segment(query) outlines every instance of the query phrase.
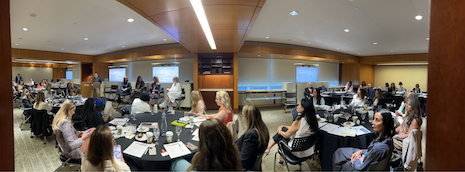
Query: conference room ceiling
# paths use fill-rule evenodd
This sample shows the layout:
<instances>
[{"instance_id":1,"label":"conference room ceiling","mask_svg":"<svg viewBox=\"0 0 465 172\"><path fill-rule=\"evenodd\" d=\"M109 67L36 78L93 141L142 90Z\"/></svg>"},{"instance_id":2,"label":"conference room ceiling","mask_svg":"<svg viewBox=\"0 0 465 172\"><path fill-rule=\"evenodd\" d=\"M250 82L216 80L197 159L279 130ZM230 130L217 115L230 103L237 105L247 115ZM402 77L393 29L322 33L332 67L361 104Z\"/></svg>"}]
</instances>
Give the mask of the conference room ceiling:
<instances>
[{"instance_id":1,"label":"conference room ceiling","mask_svg":"<svg viewBox=\"0 0 465 172\"><path fill-rule=\"evenodd\" d=\"M418 53L427 53L428 47L430 9L430 0L266 0L263 5L263 0L234 1L202 0L217 45L219 50L212 51L198 22L189 0L159 0L155 1L143 0L119 0L138 7L136 11L115 0L10 0L12 48L40 50L92 55L102 54L144 46L172 43L178 42L193 52L237 52L244 41L259 41L298 45L319 48L359 56ZM296 16L292 16L288 13L295 10L300 13ZM415 20L415 15L423 15L423 20ZM133 23L127 22L129 18L135 19ZM29 28L23 32L22 28ZM350 29L349 33L343 30Z\"/></svg>"}]
</instances>

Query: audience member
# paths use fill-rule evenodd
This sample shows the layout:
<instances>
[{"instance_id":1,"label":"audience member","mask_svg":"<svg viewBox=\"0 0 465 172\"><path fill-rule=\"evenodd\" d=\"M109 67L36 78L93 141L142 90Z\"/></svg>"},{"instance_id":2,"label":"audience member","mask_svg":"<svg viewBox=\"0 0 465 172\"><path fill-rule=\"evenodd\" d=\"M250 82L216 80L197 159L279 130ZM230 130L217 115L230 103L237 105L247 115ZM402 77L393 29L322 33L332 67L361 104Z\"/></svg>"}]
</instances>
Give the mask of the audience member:
<instances>
[{"instance_id":1,"label":"audience member","mask_svg":"<svg viewBox=\"0 0 465 172\"><path fill-rule=\"evenodd\" d=\"M30 80L28 84L26 85L33 86L34 86L34 82L32 78L30 78Z\"/></svg>"},{"instance_id":2,"label":"audience member","mask_svg":"<svg viewBox=\"0 0 465 172\"><path fill-rule=\"evenodd\" d=\"M121 103L122 98L124 95L128 95L131 91L132 87L130 82L128 80L127 76L124 76L123 82L121 83L121 87L119 88L118 93L119 97L118 98L118 102Z\"/></svg>"},{"instance_id":3,"label":"audience member","mask_svg":"<svg viewBox=\"0 0 465 172\"><path fill-rule=\"evenodd\" d=\"M240 158L243 170L251 170L254 166L257 156L261 155L265 151L267 147L267 143L269 142L269 133L268 129L266 125L262 120L260 110L256 106L252 105L245 105L242 110L242 115L243 120L246 125L245 133L237 140L235 144L238 148L240 152Z\"/></svg>"},{"instance_id":4,"label":"audience member","mask_svg":"<svg viewBox=\"0 0 465 172\"><path fill-rule=\"evenodd\" d=\"M178 77L174 76L176 77L173 77L173 84L170 89L167 90L166 98L164 102L161 105L160 103L160 107L166 107L167 102L169 102L169 106L171 110L172 108L172 103L177 99L175 98L179 98L182 92L181 84L180 83Z\"/></svg>"},{"instance_id":5,"label":"audience member","mask_svg":"<svg viewBox=\"0 0 465 172\"><path fill-rule=\"evenodd\" d=\"M63 104L59 111L54 118L52 124L52 129L56 135L56 139L60 150L61 150L63 156L67 158L74 159L81 159L82 155L80 148L83 144L83 140L87 139L90 135L85 133L87 131L81 132L77 132L71 123L71 117L75 114L76 106L72 103Z\"/></svg>"},{"instance_id":6,"label":"audience member","mask_svg":"<svg viewBox=\"0 0 465 172\"><path fill-rule=\"evenodd\" d=\"M189 113L196 114L198 116L204 116L205 112L205 105L204 100L200 92L201 91L195 90L191 92L191 111L187 112Z\"/></svg>"},{"instance_id":7,"label":"audience member","mask_svg":"<svg viewBox=\"0 0 465 172\"><path fill-rule=\"evenodd\" d=\"M407 100L405 111L406 109L406 114L402 123L402 125L398 126L395 130L396 134L397 133L394 137L399 139L394 139L394 145L396 149L402 149L402 140L400 139L404 139L407 138L411 130L415 129L419 130L422 124L421 113L421 106L419 102L416 98L412 97Z\"/></svg>"},{"instance_id":8,"label":"audience member","mask_svg":"<svg viewBox=\"0 0 465 172\"><path fill-rule=\"evenodd\" d=\"M397 91L404 92L405 92L405 88L403 87L403 83L401 82L399 82L399 88L398 86Z\"/></svg>"},{"instance_id":9,"label":"audience member","mask_svg":"<svg viewBox=\"0 0 465 172\"><path fill-rule=\"evenodd\" d=\"M395 86L395 83L392 82L391 85L388 90L389 93L395 94L397 89Z\"/></svg>"},{"instance_id":10,"label":"audience member","mask_svg":"<svg viewBox=\"0 0 465 172\"><path fill-rule=\"evenodd\" d=\"M333 155L333 171L351 171L355 170L360 171L368 171L371 165L382 160L386 158L390 158L393 148L392 137L394 134L394 122L391 115L389 111L385 110L376 113L372 122L373 130L378 133L378 138L377 138L371 142L367 149L362 150L355 148L340 148L335 151Z\"/></svg>"},{"instance_id":11,"label":"audience member","mask_svg":"<svg viewBox=\"0 0 465 172\"><path fill-rule=\"evenodd\" d=\"M145 91L146 88L145 83L142 78L141 76L138 76L136 83L136 85L133 93L131 97L131 101L132 100L137 97L139 97L142 92Z\"/></svg>"},{"instance_id":12,"label":"audience member","mask_svg":"<svg viewBox=\"0 0 465 172\"><path fill-rule=\"evenodd\" d=\"M115 142L112 135L111 131L108 126L104 125L99 125L93 132L90 137L88 152L83 156L82 161L81 169L83 172L92 171L114 171L129 172L131 171L128 165L124 161L123 155L121 156L121 160L115 159L113 147L115 146Z\"/></svg>"},{"instance_id":13,"label":"audience member","mask_svg":"<svg viewBox=\"0 0 465 172\"><path fill-rule=\"evenodd\" d=\"M38 85L37 83L36 89L44 89L44 84L45 86L44 81L43 79Z\"/></svg>"},{"instance_id":14,"label":"audience member","mask_svg":"<svg viewBox=\"0 0 465 172\"><path fill-rule=\"evenodd\" d=\"M217 93L216 91L216 96L215 101L218 106L220 106L218 113L210 115L205 115L206 119L216 118L223 122L225 125L230 122L232 121L233 117L232 106L231 108L230 98L228 93L224 91L218 91Z\"/></svg>"},{"instance_id":15,"label":"audience member","mask_svg":"<svg viewBox=\"0 0 465 172\"><path fill-rule=\"evenodd\" d=\"M143 93L145 92L141 93L140 98L138 98L134 99L134 100L131 107L131 112L135 114L149 112L151 112L151 109L149 104L147 103L150 101L150 97L148 93Z\"/></svg>"},{"instance_id":16,"label":"audience member","mask_svg":"<svg viewBox=\"0 0 465 172\"><path fill-rule=\"evenodd\" d=\"M154 76L153 79L153 83L151 84L150 91L151 92L150 97L151 98L149 102L150 106L151 104L152 99L158 96L161 89L161 88L158 77L156 76Z\"/></svg>"},{"instance_id":17,"label":"audience member","mask_svg":"<svg viewBox=\"0 0 465 172\"><path fill-rule=\"evenodd\" d=\"M327 89L324 83L323 85L322 83L321 92L323 92L327 91Z\"/></svg>"},{"instance_id":18,"label":"audience member","mask_svg":"<svg viewBox=\"0 0 465 172\"><path fill-rule=\"evenodd\" d=\"M82 110L81 113L80 113L85 122L86 127L96 127L100 125L105 124L107 123L110 116L111 115L106 115L106 117L104 119L100 116L95 108L95 99L93 98L88 98L85 102Z\"/></svg>"},{"instance_id":19,"label":"audience member","mask_svg":"<svg viewBox=\"0 0 465 172\"><path fill-rule=\"evenodd\" d=\"M344 91L349 92L353 92L353 88L352 81L348 81L344 89Z\"/></svg>"},{"instance_id":20,"label":"audience member","mask_svg":"<svg viewBox=\"0 0 465 172\"><path fill-rule=\"evenodd\" d=\"M49 106L51 105L44 102L45 101L45 97L43 92L41 91L39 91L36 96L34 105L34 109L39 110L47 110L48 112L52 110L51 106Z\"/></svg>"},{"instance_id":21,"label":"audience member","mask_svg":"<svg viewBox=\"0 0 465 172\"><path fill-rule=\"evenodd\" d=\"M23 90L24 88L24 81L20 80L22 81L18 81L20 82L17 84L17 90Z\"/></svg>"},{"instance_id":22,"label":"audience member","mask_svg":"<svg viewBox=\"0 0 465 172\"><path fill-rule=\"evenodd\" d=\"M278 127L277 134L274 135L273 139L265 151L265 154L269 154L271 148L277 143L281 140L287 141L289 146L292 146L293 142L295 138L300 138L309 136L315 133L318 129L318 124L317 119L315 113L315 109L311 101L307 99L302 99L297 108L297 112L301 114L297 118L292 124L291 126L286 126L282 125ZM314 153L314 146L306 150L300 151L292 152L295 156L300 158L309 156ZM279 163L283 163L282 157Z\"/></svg>"},{"instance_id":23,"label":"audience member","mask_svg":"<svg viewBox=\"0 0 465 172\"><path fill-rule=\"evenodd\" d=\"M308 81L307 86L304 91L304 94L305 98L310 99L312 99L313 89L312 84L313 83L309 82Z\"/></svg>"},{"instance_id":24,"label":"audience member","mask_svg":"<svg viewBox=\"0 0 465 172\"><path fill-rule=\"evenodd\" d=\"M391 92L388 90L390 89L389 84L390 83L385 83L385 86L383 91Z\"/></svg>"},{"instance_id":25,"label":"audience member","mask_svg":"<svg viewBox=\"0 0 465 172\"><path fill-rule=\"evenodd\" d=\"M26 108L33 108L33 103L32 105L33 99L31 95L29 90L26 89L23 91L23 95L21 99L23 107Z\"/></svg>"},{"instance_id":26,"label":"audience member","mask_svg":"<svg viewBox=\"0 0 465 172\"><path fill-rule=\"evenodd\" d=\"M68 96L72 96L76 95L76 91L73 87L71 83L67 83L66 91L66 95Z\"/></svg>"},{"instance_id":27,"label":"audience member","mask_svg":"<svg viewBox=\"0 0 465 172\"><path fill-rule=\"evenodd\" d=\"M421 93L418 82L415 86L415 88L413 88L413 93L417 93L415 94Z\"/></svg>"},{"instance_id":28,"label":"audience member","mask_svg":"<svg viewBox=\"0 0 465 172\"><path fill-rule=\"evenodd\" d=\"M384 99L384 96L383 91L379 90L381 89L376 89L375 94L375 96L372 102L372 104L375 108L376 107L381 104L382 108L386 108L387 107L386 103L386 99ZM379 108L378 110L380 110Z\"/></svg>"},{"instance_id":29,"label":"audience member","mask_svg":"<svg viewBox=\"0 0 465 172\"><path fill-rule=\"evenodd\" d=\"M319 105L325 105L325 102L323 97L322 97L319 89L313 89L312 101L314 106Z\"/></svg>"},{"instance_id":30,"label":"audience member","mask_svg":"<svg viewBox=\"0 0 465 172\"><path fill-rule=\"evenodd\" d=\"M194 155L190 163L183 159L176 161L172 163L172 171L218 171L226 170L229 171L237 171L242 170L242 167L240 161L238 148L232 144L232 137L230 132L224 124L220 120L212 118L214 119L209 119L203 122L202 123L199 128L199 142L198 151Z\"/></svg>"},{"instance_id":31,"label":"audience member","mask_svg":"<svg viewBox=\"0 0 465 172\"><path fill-rule=\"evenodd\" d=\"M372 103L370 102L372 102L374 97L375 97L375 90L373 88L371 83L370 82L367 86L367 98L368 102Z\"/></svg>"},{"instance_id":32,"label":"audience member","mask_svg":"<svg viewBox=\"0 0 465 172\"><path fill-rule=\"evenodd\" d=\"M367 86L365 81L362 81L361 85L360 86L360 87L365 88Z\"/></svg>"},{"instance_id":33,"label":"audience member","mask_svg":"<svg viewBox=\"0 0 465 172\"><path fill-rule=\"evenodd\" d=\"M365 94L366 96L366 90L362 88L359 88L357 92L358 93L354 95L352 100L350 104L356 106L363 106L365 103L366 99Z\"/></svg>"},{"instance_id":34,"label":"audience member","mask_svg":"<svg viewBox=\"0 0 465 172\"><path fill-rule=\"evenodd\" d=\"M45 87L44 94L45 98L52 98L53 97L52 94L51 88L51 84L49 84Z\"/></svg>"},{"instance_id":35,"label":"audience member","mask_svg":"<svg viewBox=\"0 0 465 172\"><path fill-rule=\"evenodd\" d=\"M18 83L23 80L20 74L18 72L18 74L15 78L15 82Z\"/></svg>"},{"instance_id":36,"label":"audience member","mask_svg":"<svg viewBox=\"0 0 465 172\"><path fill-rule=\"evenodd\" d=\"M404 112L405 114L405 110L406 104L409 98L414 98L414 94L412 92L408 92L404 94L404 102L403 100L399 108L396 112L396 115L404 117L405 116Z\"/></svg>"}]
</instances>

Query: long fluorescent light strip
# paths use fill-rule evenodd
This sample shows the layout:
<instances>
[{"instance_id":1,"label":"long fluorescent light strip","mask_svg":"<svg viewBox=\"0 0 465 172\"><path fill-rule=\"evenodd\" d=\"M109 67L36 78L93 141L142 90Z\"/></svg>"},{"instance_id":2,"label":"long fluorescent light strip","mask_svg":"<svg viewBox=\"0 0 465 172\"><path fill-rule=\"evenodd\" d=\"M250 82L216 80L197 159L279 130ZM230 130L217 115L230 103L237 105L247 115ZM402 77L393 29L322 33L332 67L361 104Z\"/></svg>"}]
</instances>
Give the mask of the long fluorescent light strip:
<instances>
[{"instance_id":1,"label":"long fluorescent light strip","mask_svg":"<svg viewBox=\"0 0 465 172\"><path fill-rule=\"evenodd\" d=\"M212 33L210 28L208 22L201 0L190 0L191 3L193 7L197 17L200 23L209 44L212 50L216 50L217 49Z\"/></svg>"},{"instance_id":2,"label":"long fluorescent light strip","mask_svg":"<svg viewBox=\"0 0 465 172\"><path fill-rule=\"evenodd\" d=\"M379 65L428 65L428 63L383 63L381 64L376 64Z\"/></svg>"}]
</instances>

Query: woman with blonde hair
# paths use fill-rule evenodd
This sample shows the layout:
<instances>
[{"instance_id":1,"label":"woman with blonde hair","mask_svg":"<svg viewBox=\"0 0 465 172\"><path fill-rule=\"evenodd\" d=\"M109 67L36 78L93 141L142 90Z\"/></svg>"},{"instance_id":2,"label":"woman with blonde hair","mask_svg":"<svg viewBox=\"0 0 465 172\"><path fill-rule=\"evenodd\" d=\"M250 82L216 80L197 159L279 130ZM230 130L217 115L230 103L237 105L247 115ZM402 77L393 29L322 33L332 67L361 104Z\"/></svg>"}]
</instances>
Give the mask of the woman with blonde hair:
<instances>
[{"instance_id":1,"label":"woman with blonde hair","mask_svg":"<svg viewBox=\"0 0 465 172\"><path fill-rule=\"evenodd\" d=\"M242 118L246 125L246 130L242 136L237 140L235 144L238 148L240 152L240 158L242 166L244 170L252 170L256 160L256 158L266 150L269 139L269 131L265 123L263 122L260 111L256 106L252 105L245 105L242 110Z\"/></svg>"},{"instance_id":2,"label":"woman with blonde hair","mask_svg":"<svg viewBox=\"0 0 465 172\"><path fill-rule=\"evenodd\" d=\"M216 119L210 119L203 122L202 123L199 128L199 139L198 150L193 157L190 163L183 159L178 160L172 163L172 167L171 171L206 171L210 170L215 171L219 171L223 170L234 171L232 170L238 171L242 169L240 162L238 148L231 144L232 138L231 134L224 124L220 120Z\"/></svg>"},{"instance_id":3,"label":"woman with blonde hair","mask_svg":"<svg viewBox=\"0 0 465 172\"><path fill-rule=\"evenodd\" d=\"M151 105L151 103L152 99L156 98L159 94L160 88L161 88L158 77L156 76L153 77L153 82L150 89L150 98L149 105Z\"/></svg>"},{"instance_id":4,"label":"woman with blonde hair","mask_svg":"<svg viewBox=\"0 0 465 172\"><path fill-rule=\"evenodd\" d=\"M51 98L52 96L51 88L51 84L47 84L49 85L46 85L44 92L45 99L46 98Z\"/></svg>"},{"instance_id":5,"label":"woman with blonde hair","mask_svg":"<svg viewBox=\"0 0 465 172\"><path fill-rule=\"evenodd\" d=\"M121 171L125 172L127 171L131 171L128 165L124 162L123 155L120 160L114 158L114 153L113 149L115 141L114 140L111 131L108 126L104 125L99 125L91 135L89 144L88 151L83 157L82 162L81 169L83 172L90 171Z\"/></svg>"},{"instance_id":6,"label":"woman with blonde hair","mask_svg":"<svg viewBox=\"0 0 465 172\"><path fill-rule=\"evenodd\" d=\"M167 90L167 95L165 100L161 105L160 103L160 107L165 107L167 102L169 101L169 106L172 110L172 103L177 99L175 98L179 98L182 92L181 87L180 81L179 80L177 76L173 77L173 84L170 89Z\"/></svg>"},{"instance_id":7,"label":"woman with blonde hair","mask_svg":"<svg viewBox=\"0 0 465 172\"><path fill-rule=\"evenodd\" d=\"M191 107L192 109L188 113L196 114L198 116L203 116L205 112L205 105L204 100L200 92L201 91L195 90L191 92Z\"/></svg>"},{"instance_id":8,"label":"woman with blonde hair","mask_svg":"<svg viewBox=\"0 0 465 172\"><path fill-rule=\"evenodd\" d=\"M89 138L90 134L86 134L85 135L86 131L78 133L73 126L71 122L72 117L75 113L76 107L73 103L64 103L54 118L52 124L52 129L56 135L56 139L59 147L64 157L77 160L81 159L82 155L80 148L83 144L83 140Z\"/></svg>"},{"instance_id":9,"label":"woman with blonde hair","mask_svg":"<svg viewBox=\"0 0 465 172\"><path fill-rule=\"evenodd\" d=\"M231 107L230 98L228 93L224 91L218 91L217 93L216 91L216 96L215 101L218 106L220 106L219 111L218 113L210 115L206 115L205 118L208 119L215 118L221 120L225 125L228 123L232 121L233 115L232 109Z\"/></svg>"}]
</instances>

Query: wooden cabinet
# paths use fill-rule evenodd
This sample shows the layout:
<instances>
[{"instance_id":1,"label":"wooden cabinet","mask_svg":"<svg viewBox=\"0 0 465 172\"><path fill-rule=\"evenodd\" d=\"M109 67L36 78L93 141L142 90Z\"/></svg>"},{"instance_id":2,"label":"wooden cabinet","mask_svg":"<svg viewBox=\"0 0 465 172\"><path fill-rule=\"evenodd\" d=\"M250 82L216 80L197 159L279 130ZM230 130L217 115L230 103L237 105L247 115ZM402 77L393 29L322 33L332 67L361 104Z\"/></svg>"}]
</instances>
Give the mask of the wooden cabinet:
<instances>
[{"instance_id":1,"label":"wooden cabinet","mask_svg":"<svg viewBox=\"0 0 465 172\"><path fill-rule=\"evenodd\" d=\"M199 72L198 70L199 75L233 75L233 70L232 72L233 64L233 57L228 53L225 53L214 56L216 55L203 54L199 54L198 68Z\"/></svg>"}]
</instances>

